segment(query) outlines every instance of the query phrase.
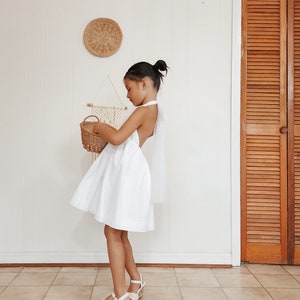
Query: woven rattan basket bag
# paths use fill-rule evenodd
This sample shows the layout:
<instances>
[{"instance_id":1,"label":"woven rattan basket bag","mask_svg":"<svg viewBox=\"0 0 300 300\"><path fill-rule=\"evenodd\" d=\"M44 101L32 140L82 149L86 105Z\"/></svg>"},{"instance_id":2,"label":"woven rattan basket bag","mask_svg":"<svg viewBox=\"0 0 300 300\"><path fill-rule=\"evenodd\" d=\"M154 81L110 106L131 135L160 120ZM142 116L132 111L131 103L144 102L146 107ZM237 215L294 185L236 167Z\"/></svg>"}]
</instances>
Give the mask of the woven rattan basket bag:
<instances>
[{"instance_id":1,"label":"woven rattan basket bag","mask_svg":"<svg viewBox=\"0 0 300 300\"><path fill-rule=\"evenodd\" d=\"M88 151L96 153L100 153L105 147L107 145L107 141L105 141L102 137L98 136L93 133L93 126L99 122L99 118L95 115L89 115L80 123L81 133L82 144L84 148ZM89 119L97 119L93 121L88 120Z\"/></svg>"}]
</instances>

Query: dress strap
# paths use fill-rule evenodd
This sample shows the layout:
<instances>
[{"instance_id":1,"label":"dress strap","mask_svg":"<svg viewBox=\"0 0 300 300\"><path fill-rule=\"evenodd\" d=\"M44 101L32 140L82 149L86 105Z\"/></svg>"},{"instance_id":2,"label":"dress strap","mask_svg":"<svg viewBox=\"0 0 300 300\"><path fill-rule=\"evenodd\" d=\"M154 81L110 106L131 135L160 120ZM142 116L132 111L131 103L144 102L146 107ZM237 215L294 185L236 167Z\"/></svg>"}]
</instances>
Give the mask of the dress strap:
<instances>
[{"instance_id":1,"label":"dress strap","mask_svg":"<svg viewBox=\"0 0 300 300\"><path fill-rule=\"evenodd\" d=\"M156 100L152 100L142 105L140 105L140 107L151 106L149 105L154 105L158 104L158 101Z\"/></svg>"}]
</instances>

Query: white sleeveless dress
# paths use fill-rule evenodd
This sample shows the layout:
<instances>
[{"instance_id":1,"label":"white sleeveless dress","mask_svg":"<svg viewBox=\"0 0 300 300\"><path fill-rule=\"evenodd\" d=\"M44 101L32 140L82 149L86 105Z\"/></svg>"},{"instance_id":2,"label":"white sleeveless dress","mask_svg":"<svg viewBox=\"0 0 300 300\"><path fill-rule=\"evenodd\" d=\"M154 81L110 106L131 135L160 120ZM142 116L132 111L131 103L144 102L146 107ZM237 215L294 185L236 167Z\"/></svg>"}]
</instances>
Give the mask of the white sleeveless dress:
<instances>
[{"instance_id":1,"label":"white sleeveless dress","mask_svg":"<svg viewBox=\"0 0 300 300\"><path fill-rule=\"evenodd\" d=\"M154 230L154 220L153 203L151 200L151 177L148 164L139 145L139 139L138 132L134 131L132 135L120 145L116 146L109 144L103 150L87 172L78 187L71 201L72 205L81 210L94 214L96 220L117 229L135 232L144 232ZM147 105L154 105L158 102L154 100L145 104Z\"/></svg>"}]
</instances>

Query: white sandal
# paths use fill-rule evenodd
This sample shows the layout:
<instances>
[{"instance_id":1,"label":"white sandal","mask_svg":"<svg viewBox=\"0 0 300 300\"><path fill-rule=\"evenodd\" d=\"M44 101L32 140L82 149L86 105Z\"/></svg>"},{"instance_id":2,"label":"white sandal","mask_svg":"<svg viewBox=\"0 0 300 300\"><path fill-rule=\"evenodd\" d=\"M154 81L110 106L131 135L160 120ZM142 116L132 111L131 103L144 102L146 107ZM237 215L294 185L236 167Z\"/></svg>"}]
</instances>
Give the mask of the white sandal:
<instances>
[{"instance_id":1,"label":"white sandal","mask_svg":"<svg viewBox=\"0 0 300 300\"><path fill-rule=\"evenodd\" d=\"M131 280L130 282L135 284L139 284L140 286L137 292L138 293L135 293L129 292L129 296L132 300L136 300L140 299L143 295L143 291L145 284L144 280L143 282L142 274L140 272L140 280Z\"/></svg>"},{"instance_id":2,"label":"white sandal","mask_svg":"<svg viewBox=\"0 0 300 300\"><path fill-rule=\"evenodd\" d=\"M128 292L124 294L124 295L119 298L118 299L114 293L113 291L112 294L111 294L113 298L113 300L124 300L128 298L128 296L131 300L131 298Z\"/></svg>"}]
</instances>

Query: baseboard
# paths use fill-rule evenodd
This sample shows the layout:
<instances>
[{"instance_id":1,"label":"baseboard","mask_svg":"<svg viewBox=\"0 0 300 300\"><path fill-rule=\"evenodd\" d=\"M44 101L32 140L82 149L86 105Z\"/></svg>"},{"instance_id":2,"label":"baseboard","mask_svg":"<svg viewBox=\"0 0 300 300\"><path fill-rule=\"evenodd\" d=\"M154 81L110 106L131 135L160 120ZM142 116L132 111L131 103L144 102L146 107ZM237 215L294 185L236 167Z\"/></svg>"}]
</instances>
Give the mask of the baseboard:
<instances>
[{"instance_id":1,"label":"baseboard","mask_svg":"<svg viewBox=\"0 0 300 300\"><path fill-rule=\"evenodd\" d=\"M108 268L111 266L107 263L0 263L0 268L12 268L21 267L32 268L30 267L37 268L46 268L50 267L51 268L55 267L68 268ZM198 264L161 264L141 263L137 263L138 268L142 267L151 268L207 268L232 268L232 265L220 265L212 264L214 265Z\"/></svg>"},{"instance_id":2,"label":"baseboard","mask_svg":"<svg viewBox=\"0 0 300 300\"><path fill-rule=\"evenodd\" d=\"M0 252L0 264L108 264L107 253L89 252L83 252L81 253L77 252ZM232 261L230 253L136 253L135 257L137 264L166 264L170 265L174 264L179 265L231 265Z\"/></svg>"}]
</instances>

